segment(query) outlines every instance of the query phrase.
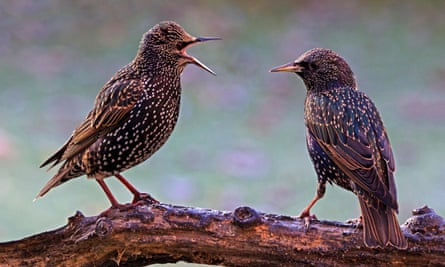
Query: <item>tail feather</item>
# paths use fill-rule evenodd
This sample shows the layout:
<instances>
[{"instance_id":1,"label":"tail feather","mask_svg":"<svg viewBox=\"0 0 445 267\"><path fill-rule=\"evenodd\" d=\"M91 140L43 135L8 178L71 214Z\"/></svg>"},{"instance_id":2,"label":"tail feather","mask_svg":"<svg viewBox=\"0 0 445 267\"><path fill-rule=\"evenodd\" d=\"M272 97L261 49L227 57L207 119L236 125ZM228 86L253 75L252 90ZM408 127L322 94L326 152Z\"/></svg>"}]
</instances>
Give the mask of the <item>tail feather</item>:
<instances>
[{"instance_id":1,"label":"tail feather","mask_svg":"<svg viewBox=\"0 0 445 267\"><path fill-rule=\"evenodd\" d=\"M81 176L85 174L85 172L81 166L82 154L76 157L64 162L64 163L60 168L56 175L51 178L39 192L35 199L41 197L53 188L73 178Z\"/></svg>"},{"instance_id":2,"label":"tail feather","mask_svg":"<svg viewBox=\"0 0 445 267\"><path fill-rule=\"evenodd\" d=\"M390 245L400 249L407 249L407 242L402 232L395 213L396 211L379 201L378 202L379 207L375 207L371 205L366 200L359 196L359 201L362 213L364 233L364 241L367 247L374 248L380 247L382 248L388 245Z\"/></svg>"},{"instance_id":3,"label":"tail feather","mask_svg":"<svg viewBox=\"0 0 445 267\"><path fill-rule=\"evenodd\" d=\"M69 168L61 168L57 174L47 182L43 188L40 191L35 198L34 201L43 196L49 191L53 188L68 180L66 177L70 170Z\"/></svg>"},{"instance_id":4,"label":"tail feather","mask_svg":"<svg viewBox=\"0 0 445 267\"><path fill-rule=\"evenodd\" d=\"M390 221L389 219L388 224L389 232L391 233L389 237L388 243L393 246L400 249L405 249L409 246L408 245L407 241L401 229L395 213L393 210L391 214L392 215Z\"/></svg>"},{"instance_id":5,"label":"tail feather","mask_svg":"<svg viewBox=\"0 0 445 267\"><path fill-rule=\"evenodd\" d=\"M40 165L40 169L41 168L51 163L52 163L51 166L49 166L48 170L52 168L56 165L61 162L63 156L66 150L68 142L65 144L60 148L50 157Z\"/></svg>"}]
</instances>

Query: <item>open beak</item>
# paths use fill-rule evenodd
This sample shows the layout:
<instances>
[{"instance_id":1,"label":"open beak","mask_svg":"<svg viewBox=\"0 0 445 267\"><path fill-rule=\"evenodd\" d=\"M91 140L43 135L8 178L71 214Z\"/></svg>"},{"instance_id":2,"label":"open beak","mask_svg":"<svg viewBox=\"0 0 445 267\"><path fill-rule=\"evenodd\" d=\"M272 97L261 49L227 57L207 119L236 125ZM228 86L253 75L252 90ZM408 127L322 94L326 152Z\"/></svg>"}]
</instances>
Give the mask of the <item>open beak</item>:
<instances>
[{"instance_id":1,"label":"open beak","mask_svg":"<svg viewBox=\"0 0 445 267\"><path fill-rule=\"evenodd\" d=\"M208 72L214 75L216 75L217 74L208 67L201 62L196 58L187 54L186 49L187 48L195 44L197 44L203 42L214 40L221 40L221 38L215 37L194 37L194 38L186 47L181 50L181 54L185 57L189 59L191 62L192 63L198 66Z\"/></svg>"},{"instance_id":2,"label":"open beak","mask_svg":"<svg viewBox=\"0 0 445 267\"><path fill-rule=\"evenodd\" d=\"M286 64L285 64L271 69L270 72L289 72L300 73L303 69L303 67L296 62L291 62Z\"/></svg>"}]
</instances>

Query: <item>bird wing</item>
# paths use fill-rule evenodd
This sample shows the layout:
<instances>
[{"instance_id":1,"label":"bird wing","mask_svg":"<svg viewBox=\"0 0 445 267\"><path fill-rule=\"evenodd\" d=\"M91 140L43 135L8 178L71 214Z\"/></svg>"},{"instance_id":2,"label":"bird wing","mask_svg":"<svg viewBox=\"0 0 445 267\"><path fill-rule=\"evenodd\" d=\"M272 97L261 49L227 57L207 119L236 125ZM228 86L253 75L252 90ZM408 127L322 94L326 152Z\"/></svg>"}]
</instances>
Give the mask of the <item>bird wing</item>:
<instances>
[{"instance_id":1,"label":"bird wing","mask_svg":"<svg viewBox=\"0 0 445 267\"><path fill-rule=\"evenodd\" d=\"M122 120L135 105L141 94L142 90L137 90L140 84L140 80L117 80L109 86L105 86L97 96L93 110L89 113L85 121L75 130L71 141L63 156L64 159L69 158L90 145L96 141L99 137L103 136L121 124Z\"/></svg>"},{"instance_id":2,"label":"bird wing","mask_svg":"<svg viewBox=\"0 0 445 267\"><path fill-rule=\"evenodd\" d=\"M348 175L353 182L370 195L374 196L391 207L397 209L396 192L393 174L395 169L394 160L389 140L384 128L383 123L375 106L365 94L356 90L348 89L337 89L341 91L331 91L326 94L314 94L306 104L306 109L319 109L315 112L306 112L306 122L309 132L341 170Z\"/></svg>"},{"instance_id":3,"label":"bird wing","mask_svg":"<svg viewBox=\"0 0 445 267\"><path fill-rule=\"evenodd\" d=\"M105 135L121 124L123 120L139 99L143 91L140 80L136 79L118 79L110 80L102 89L96 98L94 107L89 113L83 122L76 128L68 141L57 152L41 165L42 167L54 161L51 167L64 160L71 158L91 145L99 138Z\"/></svg>"},{"instance_id":4,"label":"bird wing","mask_svg":"<svg viewBox=\"0 0 445 267\"><path fill-rule=\"evenodd\" d=\"M111 87L106 90L101 91L96 100L95 107L93 111L93 117L91 123L92 123L91 127L99 130L113 128L118 125L119 125L123 118L134 106L141 96L142 90L142 85L140 80L122 80L113 84Z\"/></svg>"}]
</instances>

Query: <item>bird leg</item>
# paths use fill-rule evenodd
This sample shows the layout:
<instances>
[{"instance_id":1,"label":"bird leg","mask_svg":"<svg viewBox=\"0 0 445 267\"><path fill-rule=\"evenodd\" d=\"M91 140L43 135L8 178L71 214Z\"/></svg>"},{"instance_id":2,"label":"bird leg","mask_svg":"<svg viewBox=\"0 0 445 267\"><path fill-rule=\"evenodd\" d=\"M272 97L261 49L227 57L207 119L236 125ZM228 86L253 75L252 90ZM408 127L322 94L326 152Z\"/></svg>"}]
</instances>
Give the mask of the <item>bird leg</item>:
<instances>
[{"instance_id":1,"label":"bird leg","mask_svg":"<svg viewBox=\"0 0 445 267\"><path fill-rule=\"evenodd\" d=\"M320 180L317 186L317 190L316 193L314 197L302 212L300 213L299 218L305 219L304 220L306 229L308 229L310 224L311 219L312 220L316 220L317 219L315 215L316 214L310 214L310 209L314 206L316 202L324 196L326 189L326 183Z\"/></svg>"},{"instance_id":2,"label":"bird leg","mask_svg":"<svg viewBox=\"0 0 445 267\"><path fill-rule=\"evenodd\" d=\"M316 220L317 219L315 214L310 214L310 210L320 198L317 193L315 196L303 211L300 213L299 218L301 218L304 220L305 228L308 229L310 225L310 221L312 220Z\"/></svg>"},{"instance_id":3,"label":"bird leg","mask_svg":"<svg viewBox=\"0 0 445 267\"><path fill-rule=\"evenodd\" d=\"M120 204L116 199L106 184L103 179L96 179L96 180L99 184L107 196L109 200L111 203L111 207L104 211L98 216L101 217L106 217L114 210L118 209L119 211L123 211L131 207L131 204Z\"/></svg>"},{"instance_id":4,"label":"bird leg","mask_svg":"<svg viewBox=\"0 0 445 267\"><path fill-rule=\"evenodd\" d=\"M123 206L123 205L119 203L111 192L107 185L106 184L103 179L96 179L96 180L99 184L105 193L111 203L111 208L119 208Z\"/></svg>"},{"instance_id":5,"label":"bird leg","mask_svg":"<svg viewBox=\"0 0 445 267\"><path fill-rule=\"evenodd\" d=\"M134 204L142 200L146 201L151 204L156 204L160 203L160 202L147 193L142 193L137 190L133 185L120 174L118 173L119 174L115 174L115 176L134 196L132 203L133 204Z\"/></svg>"},{"instance_id":6,"label":"bird leg","mask_svg":"<svg viewBox=\"0 0 445 267\"><path fill-rule=\"evenodd\" d=\"M313 213L311 216L310 211L310 210L320 198L319 199L318 195L315 195L315 196L306 207L300 214L299 217L301 218L305 218L315 216Z\"/></svg>"}]
</instances>

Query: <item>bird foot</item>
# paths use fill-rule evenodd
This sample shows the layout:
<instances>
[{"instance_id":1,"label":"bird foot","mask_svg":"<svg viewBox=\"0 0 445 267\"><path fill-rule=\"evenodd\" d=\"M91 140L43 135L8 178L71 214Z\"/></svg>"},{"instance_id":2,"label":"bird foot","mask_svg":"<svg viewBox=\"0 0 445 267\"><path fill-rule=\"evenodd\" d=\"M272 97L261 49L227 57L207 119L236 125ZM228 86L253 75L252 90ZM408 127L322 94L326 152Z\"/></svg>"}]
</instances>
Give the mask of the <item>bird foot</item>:
<instances>
[{"instance_id":1,"label":"bird foot","mask_svg":"<svg viewBox=\"0 0 445 267\"><path fill-rule=\"evenodd\" d=\"M158 204L161 203L150 195L151 194L145 193L139 193L138 195L134 195L134 197L132 203L132 204L136 204L141 203L152 205L154 204Z\"/></svg>"},{"instance_id":2,"label":"bird foot","mask_svg":"<svg viewBox=\"0 0 445 267\"><path fill-rule=\"evenodd\" d=\"M113 205L106 210L100 213L99 216L100 217L110 217L108 216L116 212L121 212L129 210L130 208L134 206L135 205L131 203L123 204L118 203Z\"/></svg>"},{"instance_id":3,"label":"bird foot","mask_svg":"<svg viewBox=\"0 0 445 267\"><path fill-rule=\"evenodd\" d=\"M355 228L362 228L363 226L362 217L360 216L359 218L355 218L349 219L345 222L348 224L350 224Z\"/></svg>"},{"instance_id":4,"label":"bird foot","mask_svg":"<svg viewBox=\"0 0 445 267\"><path fill-rule=\"evenodd\" d=\"M147 193L140 193L135 195L132 202L131 203L123 204L118 203L117 201L113 203L111 207L101 213L100 213L99 217L109 217L112 213L117 211L122 212L126 211L140 204L149 204L147 205L159 204L160 202Z\"/></svg>"},{"instance_id":5,"label":"bird foot","mask_svg":"<svg viewBox=\"0 0 445 267\"><path fill-rule=\"evenodd\" d=\"M308 230L310 226L311 221L316 220L318 220L315 214L310 214L309 212L305 211L304 211L299 215L299 219L300 218L304 220L305 229Z\"/></svg>"}]
</instances>

